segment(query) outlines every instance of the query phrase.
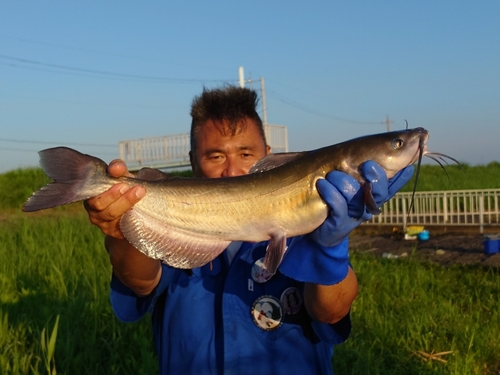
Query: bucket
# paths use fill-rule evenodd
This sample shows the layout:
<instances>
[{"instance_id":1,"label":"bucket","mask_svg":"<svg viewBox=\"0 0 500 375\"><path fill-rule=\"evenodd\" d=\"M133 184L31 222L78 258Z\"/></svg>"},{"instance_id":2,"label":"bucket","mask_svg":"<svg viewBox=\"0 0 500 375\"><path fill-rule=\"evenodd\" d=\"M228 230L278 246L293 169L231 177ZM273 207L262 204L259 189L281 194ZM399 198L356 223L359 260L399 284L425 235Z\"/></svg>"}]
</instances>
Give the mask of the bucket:
<instances>
[{"instance_id":1,"label":"bucket","mask_svg":"<svg viewBox=\"0 0 500 375\"><path fill-rule=\"evenodd\" d=\"M425 241L429 240L429 232L428 230L424 230L417 234L419 240L421 241Z\"/></svg>"},{"instance_id":2,"label":"bucket","mask_svg":"<svg viewBox=\"0 0 500 375\"><path fill-rule=\"evenodd\" d=\"M500 235L487 235L483 237L484 253L488 255L494 254L500 252Z\"/></svg>"}]
</instances>

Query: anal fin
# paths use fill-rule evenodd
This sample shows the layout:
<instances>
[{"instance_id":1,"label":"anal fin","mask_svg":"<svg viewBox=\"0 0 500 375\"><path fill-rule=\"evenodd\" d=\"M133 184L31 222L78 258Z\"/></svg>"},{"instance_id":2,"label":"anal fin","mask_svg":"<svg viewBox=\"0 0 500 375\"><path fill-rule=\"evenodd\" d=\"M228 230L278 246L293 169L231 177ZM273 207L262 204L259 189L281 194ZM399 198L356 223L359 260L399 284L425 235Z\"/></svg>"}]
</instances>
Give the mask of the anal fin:
<instances>
[{"instance_id":1,"label":"anal fin","mask_svg":"<svg viewBox=\"0 0 500 375\"><path fill-rule=\"evenodd\" d=\"M122 217L120 223L120 229L127 240L137 249L149 257L160 260L169 265L176 268L187 269L201 267L216 258L229 245L230 241L226 241L173 227L151 217L137 208L133 208L125 213Z\"/></svg>"}]
</instances>

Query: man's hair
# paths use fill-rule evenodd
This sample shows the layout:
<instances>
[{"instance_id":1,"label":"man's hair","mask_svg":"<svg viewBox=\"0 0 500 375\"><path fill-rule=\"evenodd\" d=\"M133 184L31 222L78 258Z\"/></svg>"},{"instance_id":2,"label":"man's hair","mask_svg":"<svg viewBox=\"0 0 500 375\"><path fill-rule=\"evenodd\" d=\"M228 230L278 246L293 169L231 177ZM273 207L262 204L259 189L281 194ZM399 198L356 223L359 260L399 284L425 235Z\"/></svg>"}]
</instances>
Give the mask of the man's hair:
<instances>
[{"instance_id":1,"label":"man's hair","mask_svg":"<svg viewBox=\"0 0 500 375\"><path fill-rule=\"evenodd\" d=\"M204 88L202 94L194 98L191 107L191 113L192 119L190 139L192 152L196 147L196 142L199 130L206 121L212 120L219 131L224 134L228 132L230 135L234 135L245 126L244 119L248 118L254 121L258 128L263 140L267 145L266 141L262 121L256 110L258 102L258 97L255 91L246 88L242 88L234 86L227 86L222 88L211 89L211 90ZM225 119L229 128L225 128L222 123Z\"/></svg>"}]
</instances>

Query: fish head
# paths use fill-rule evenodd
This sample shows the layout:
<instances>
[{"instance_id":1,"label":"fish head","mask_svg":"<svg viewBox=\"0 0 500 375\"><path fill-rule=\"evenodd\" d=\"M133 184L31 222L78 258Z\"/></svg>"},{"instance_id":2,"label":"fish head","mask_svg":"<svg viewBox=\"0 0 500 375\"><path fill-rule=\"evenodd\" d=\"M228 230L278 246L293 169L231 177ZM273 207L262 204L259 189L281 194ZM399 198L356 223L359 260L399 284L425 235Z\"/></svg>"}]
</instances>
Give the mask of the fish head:
<instances>
[{"instance_id":1,"label":"fish head","mask_svg":"<svg viewBox=\"0 0 500 375\"><path fill-rule=\"evenodd\" d=\"M367 138L367 145L370 152L370 157L366 160L373 160L385 170L388 178L393 177L396 173L414 163L426 152L426 145L429 135L428 131L423 128L419 127L417 128L383 133L373 136Z\"/></svg>"}]
</instances>

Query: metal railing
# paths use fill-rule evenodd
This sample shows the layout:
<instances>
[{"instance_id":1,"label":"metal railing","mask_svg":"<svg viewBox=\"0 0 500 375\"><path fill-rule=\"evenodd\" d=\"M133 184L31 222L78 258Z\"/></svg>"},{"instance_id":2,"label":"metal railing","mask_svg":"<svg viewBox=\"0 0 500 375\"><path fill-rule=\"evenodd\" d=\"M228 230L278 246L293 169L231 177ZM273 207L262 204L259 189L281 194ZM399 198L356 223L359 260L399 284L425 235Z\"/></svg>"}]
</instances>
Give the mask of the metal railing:
<instances>
[{"instance_id":1,"label":"metal railing","mask_svg":"<svg viewBox=\"0 0 500 375\"><path fill-rule=\"evenodd\" d=\"M119 142L119 152L120 158L126 162L130 170L134 171L143 167L164 168L171 168L189 166L190 137L189 133L122 141ZM264 125L264 129L267 141L270 146L273 153L284 152L288 152L288 138L286 125Z\"/></svg>"},{"instance_id":2,"label":"metal railing","mask_svg":"<svg viewBox=\"0 0 500 375\"><path fill-rule=\"evenodd\" d=\"M388 225L401 225L405 227L409 225L421 225L430 226L434 225L479 226L481 234L485 226L500 226L500 189L487 189L483 190L461 190L416 192L412 203L412 193L398 193L382 207L382 213L373 217L367 224Z\"/></svg>"},{"instance_id":3,"label":"metal railing","mask_svg":"<svg viewBox=\"0 0 500 375\"><path fill-rule=\"evenodd\" d=\"M146 138L134 140L119 141L119 152L120 158L126 162L130 170L136 170L143 167L170 168L190 165L189 163L190 137L189 134L174 135Z\"/></svg>"},{"instance_id":4,"label":"metal railing","mask_svg":"<svg viewBox=\"0 0 500 375\"><path fill-rule=\"evenodd\" d=\"M264 125L264 129L267 143L271 146L271 153L277 153L288 152L289 148L288 147L288 138L287 127L282 125Z\"/></svg>"}]
</instances>

